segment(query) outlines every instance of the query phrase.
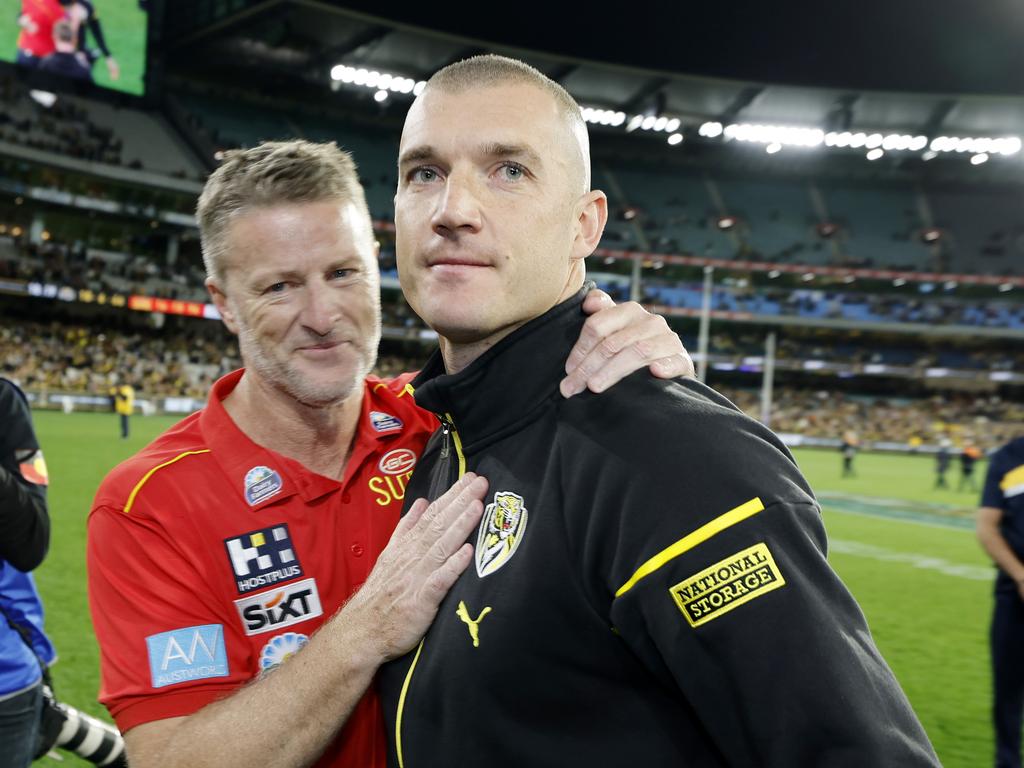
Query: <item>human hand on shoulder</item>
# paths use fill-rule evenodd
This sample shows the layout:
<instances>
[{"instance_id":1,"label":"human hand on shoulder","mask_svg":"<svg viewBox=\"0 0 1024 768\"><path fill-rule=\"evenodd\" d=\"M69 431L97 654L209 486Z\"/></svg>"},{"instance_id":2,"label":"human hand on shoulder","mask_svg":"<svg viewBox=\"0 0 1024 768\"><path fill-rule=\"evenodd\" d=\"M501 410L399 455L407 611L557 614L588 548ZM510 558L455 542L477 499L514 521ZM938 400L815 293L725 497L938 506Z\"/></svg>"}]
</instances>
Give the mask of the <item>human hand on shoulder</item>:
<instances>
[{"instance_id":1,"label":"human hand on shoulder","mask_svg":"<svg viewBox=\"0 0 1024 768\"><path fill-rule=\"evenodd\" d=\"M662 316L650 313L635 301L616 305L608 294L595 288L585 297L583 311L589 314L582 331L566 362L566 376L559 385L563 396L570 397L589 388L592 392L602 392L639 368L648 367L654 376L667 379L694 375L694 365L681 341Z\"/></svg>"},{"instance_id":2,"label":"human hand on shoulder","mask_svg":"<svg viewBox=\"0 0 1024 768\"><path fill-rule=\"evenodd\" d=\"M419 498L402 519L363 586L344 608L345 622L360 621L368 644L367 651L380 663L399 656L411 650L431 625L440 603L472 559L473 547L465 540L478 524L483 511L482 500L488 486L486 478L468 473L432 504Z\"/></svg>"}]
</instances>

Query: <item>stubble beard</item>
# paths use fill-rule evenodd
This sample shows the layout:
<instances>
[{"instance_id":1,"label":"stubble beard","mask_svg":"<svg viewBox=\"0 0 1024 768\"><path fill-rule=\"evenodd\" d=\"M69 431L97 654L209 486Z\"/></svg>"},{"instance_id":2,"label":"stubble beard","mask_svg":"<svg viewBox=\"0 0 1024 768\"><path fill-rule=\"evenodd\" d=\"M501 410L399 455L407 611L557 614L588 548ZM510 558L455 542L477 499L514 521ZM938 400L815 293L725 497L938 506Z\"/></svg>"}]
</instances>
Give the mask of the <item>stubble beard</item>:
<instances>
[{"instance_id":1,"label":"stubble beard","mask_svg":"<svg viewBox=\"0 0 1024 768\"><path fill-rule=\"evenodd\" d=\"M247 369L252 371L263 380L299 403L312 408L326 408L341 404L354 394L375 363L375 354L361 350L362 365L358 365L345 376L334 382L319 384L312 381L300 372L287 359L277 359L265 351L251 329L242 324L238 333L240 355Z\"/></svg>"}]
</instances>

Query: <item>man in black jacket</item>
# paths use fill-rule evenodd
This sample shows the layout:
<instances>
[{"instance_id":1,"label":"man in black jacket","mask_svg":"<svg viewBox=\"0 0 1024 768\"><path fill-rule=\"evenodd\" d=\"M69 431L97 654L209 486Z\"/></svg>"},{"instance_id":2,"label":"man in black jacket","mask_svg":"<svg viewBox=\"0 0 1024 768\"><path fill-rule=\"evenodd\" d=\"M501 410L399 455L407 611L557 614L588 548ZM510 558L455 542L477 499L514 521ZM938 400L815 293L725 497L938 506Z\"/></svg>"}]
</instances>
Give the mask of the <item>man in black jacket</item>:
<instances>
[{"instance_id":1,"label":"man in black jacket","mask_svg":"<svg viewBox=\"0 0 1024 768\"><path fill-rule=\"evenodd\" d=\"M590 189L587 133L577 105L562 88L521 62L488 55L453 64L434 76L408 113L400 147L396 223L399 275L410 305L440 334L440 348L414 383L416 402L438 413L443 426L424 452L407 496L437 495L468 470L489 479L486 510L473 540L475 565L463 573L439 608L434 624L416 650L384 668L381 687L393 766L621 766L937 766L937 759L907 700L872 640L862 613L825 559L826 541L817 503L787 450L775 435L702 384L632 375L603 396L559 399L561 360L580 326L585 259L597 246L608 214L605 194Z\"/></svg>"},{"instance_id":2,"label":"man in black jacket","mask_svg":"<svg viewBox=\"0 0 1024 768\"><path fill-rule=\"evenodd\" d=\"M11 382L0 378L0 745L0 768L27 768L33 757L42 701L40 655L48 662L53 660L53 648L42 633L42 608L29 572L45 558L49 542L49 522L46 500L47 470L33 428L28 404L22 392ZM27 640L10 624L21 626Z\"/></svg>"}]
</instances>

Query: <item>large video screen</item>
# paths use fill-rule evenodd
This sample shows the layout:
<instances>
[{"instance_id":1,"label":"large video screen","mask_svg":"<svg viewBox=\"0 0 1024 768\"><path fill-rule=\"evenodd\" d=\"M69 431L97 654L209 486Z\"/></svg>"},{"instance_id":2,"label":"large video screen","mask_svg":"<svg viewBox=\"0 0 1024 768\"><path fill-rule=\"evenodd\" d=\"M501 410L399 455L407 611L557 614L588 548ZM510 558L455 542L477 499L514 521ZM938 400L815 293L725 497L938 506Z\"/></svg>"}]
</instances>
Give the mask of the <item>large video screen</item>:
<instances>
[{"instance_id":1,"label":"large video screen","mask_svg":"<svg viewBox=\"0 0 1024 768\"><path fill-rule=\"evenodd\" d=\"M147 0L0 0L0 59L72 79L90 81L100 86L138 95L143 95L146 58L147 24Z\"/></svg>"}]
</instances>

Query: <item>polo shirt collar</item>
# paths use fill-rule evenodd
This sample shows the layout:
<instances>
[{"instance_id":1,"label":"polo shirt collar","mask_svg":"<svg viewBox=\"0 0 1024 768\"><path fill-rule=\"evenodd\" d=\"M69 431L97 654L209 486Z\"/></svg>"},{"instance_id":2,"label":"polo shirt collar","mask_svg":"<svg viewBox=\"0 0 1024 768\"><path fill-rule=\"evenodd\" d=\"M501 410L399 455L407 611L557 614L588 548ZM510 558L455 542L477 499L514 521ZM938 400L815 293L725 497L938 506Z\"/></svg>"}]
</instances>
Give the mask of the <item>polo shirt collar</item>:
<instances>
[{"instance_id":1,"label":"polo shirt collar","mask_svg":"<svg viewBox=\"0 0 1024 768\"><path fill-rule=\"evenodd\" d=\"M245 370L239 369L220 378L213 386L206 406L200 416L200 425L206 443L230 482L230 486L254 511L297 494L307 503L343 486L340 482L308 470L299 462L255 443L237 426L225 409L223 401L237 385Z\"/></svg>"}]
</instances>

